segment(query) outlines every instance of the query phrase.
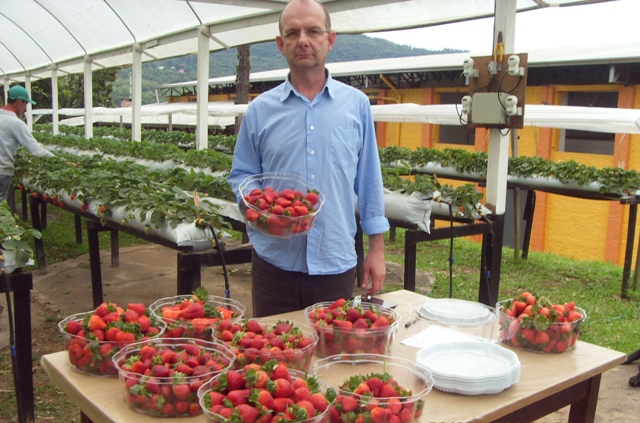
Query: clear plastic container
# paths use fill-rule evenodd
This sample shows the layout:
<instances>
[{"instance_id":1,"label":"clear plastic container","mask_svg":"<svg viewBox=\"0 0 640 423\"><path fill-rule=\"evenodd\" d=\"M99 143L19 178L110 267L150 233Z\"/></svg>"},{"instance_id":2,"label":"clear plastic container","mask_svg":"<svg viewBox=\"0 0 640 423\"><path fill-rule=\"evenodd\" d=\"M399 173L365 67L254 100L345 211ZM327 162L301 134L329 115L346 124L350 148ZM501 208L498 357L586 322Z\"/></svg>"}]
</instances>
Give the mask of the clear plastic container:
<instances>
[{"instance_id":1,"label":"clear plastic container","mask_svg":"<svg viewBox=\"0 0 640 423\"><path fill-rule=\"evenodd\" d=\"M223 412L221 407L213 407L210 394L214 391L219 392L226 396L229 392L228 389L218 388L219 379L225 375L219 375L206 382L198 391L198 396L201 408L204 412L207 423L225 423L231 421L220 413L229 412L236 407L230 407ZM332 401L327 401L325 410L317 410L315 415L309 418L296 420L297 423L329 423L329 412L332 405ZM314 377L318 387L316 393L326 396L327 391L331 386L321 378ZM292 383L296 383L298 379L307 379L311 376L304 372L289 369L289 373ZM276 410L268 407L263 408L261 407L263 415L266 414L273 419L280 413ZM291 406L296 398L294 393L293 395L280 397L283 399L291 400ZM245 380L246 370L237 370L238 374ZM287 420L282 412L282 421ZM249 405L255 404L250 400Z\"/></svg>"},{"instance_id":2,"label":"clear plastic container","mask_svg":"<svg viewBox=\"0 0 640 423\"><path fill-rule=\"evenodd\" d=\"M112 358L120 349L132 343L148 338L161 337L167 327L165 323L151 314L149 327L144 331L136 331L135 338L129 341L115 340L100 340L86 328L88 320L96 311L92 311L70 315L58 323L58 328L63 337L65 349L68 353L69 362L73 369L84 374L94 376L117 376L117 369L113 366ZM81 332L74 334L67 332L67 327L70 323L83 325ZM103 335L113 324L102 329Z\"/></svg>"},{"instance_id":3,"label":"clear plastic container","mask_svg":"<svg viewBox=\"0 0 640 423\"><path fill-rule=\"evenodd\" d=\"M318 339L317 333L309 327L293 321L270 318L252 318L252 319L229 322L219 322L215 335L216 339L228 346L236 356L234 368L239 369L248 364L255 364L262 365L271 360L275 360L291 369L305 371L310 367L314 352ZM254 331L256 322L262 329ZM242 336L236 335L242 332Z\"/></svg>"},{"instance_id":4,"label":"clear plastic container","mask_svg":"<svg viewBox=\"0 0 640 423\"><path fill-rule=\"evenodd\" d=\"M174 319L171 310L184 301L189 299L193 299L193 295L180 295L158 299L148 307L151 312L155 316L163 320L168 325L163 337L180 338L180 337L201 339L210 341L214 339L215 323L223 318L193 319L187 319L183 318L178 315ZM222 308L230 312L230 320L242 319L246 310L245 306L237 300L211 295L209 295L207 300L204 305L210 307L218 309Z\"/></svg>"},{"instance_id":5,"label":"clear plastic container","mask_svg":"<svg viewBox=\"0 0 640 423\"><path fill-rule=\"evenodd\" d=\"M240 184L239 191L243 198L243 210L247 225L267 235L280 238L290 238L307 234L312 226L315 218L325 201L324 195L316 190L308 181L298 175L279 173L264 173L249 176ZM316 197L312 203L305 199L309 192L314 192ZM279 197L292 203L288 206L284 206L288 203L278 203ZM273 190L269 197L264 195L264 190ZM285 196L284 191L289 189L290 193ZM280 209L276 211L275 205L279 205ZM305 210L308 212L300 214L300 210ZM304 209L297 209L300 205ZM297 198L300 204L296 203Z\"/></svg>"},{"instance_id":6,"label":"clear plastic container","mask_svg":"<svg viewBox=\"0 0 640 423\"><path fill-rule=\"evenodd\" d=\"M375 413L383 417L377 420L385 423L395 421L398 416L401 422L409 423L419 421L423 413L425 396L430 393L434 385L433 377L428 370L417 366L415 362L398 357L373 354L345 354L331 356L317 361L312 365L310 372L326 381L337 390L337 397L334 406L340 414L354 412L353 418L356 419L361 415L370 417ZM368 380L373 376L378 379L387 380L387 384L392 385L394 380L397 384L398 389L391 390L396 394L388 395L389 389L378 387L371 382L366 383L371 392L367 393L360 383L354 383L353 380ZM357 400L357 406L354 410L352 404L348 405L345 397ZM383 410L373 411L373 408L383 408ZM378 378L381 374L387 378ZM335 411L329 413L334 416Z\"/></svg>"},{"instance_id":7,"label":"clear plastic container","mask_svg":"<svg viewBox=\"0 0 640 423\"><path fill-rule=\"evenodd\" d=\"M305 316L310 326L317 332L319 340L314 352L319 358L344 353L352 353L389 354L401 317L397 311L376 304L363 302L359 306L363 311L370 310L375 314L385 316L389 324L383 327L358 328L354 326L350 328L341 327L330 321L333 312L330 308L333 302L321 302L305 308ZM348 304L346 308L353 308Z\"/></svg>"},{"instance_id":8,"label":"clear plastic container","mask_svg":"<svg viewBox=\"0 0 640 423\"><path fill-rule=\"evenodd\" d=\"M187 338L157 338L126 346L113 356L113 363L117 371L124 390L124 401L132 410L155 417L177 417L198 415L202 413L198 402L197 391L203 384L217 375L226 371L233 366L235 356L226 346L219 343ZM156 370L156 366L163 369ZM145 371L145 365L149 370Z\"/></svg>"},{"instance_id":9,"label":"clear plastic container","mask_svg":"<svg viewBox=\"0 0 640 423\"><path fill-rule=\"evenodd\" d=\"M498 301L496 312L499 317L500 339L506 344L515 348L540 353L562 353L573 349L580 335L582 326L587 318L587 314L584 309L577 307L574 309L583 317L573 321L555 322L541 325L533 320L525 320L510 316L505 313L505 306L512 300Z\"/></svg>"}]
</instances>

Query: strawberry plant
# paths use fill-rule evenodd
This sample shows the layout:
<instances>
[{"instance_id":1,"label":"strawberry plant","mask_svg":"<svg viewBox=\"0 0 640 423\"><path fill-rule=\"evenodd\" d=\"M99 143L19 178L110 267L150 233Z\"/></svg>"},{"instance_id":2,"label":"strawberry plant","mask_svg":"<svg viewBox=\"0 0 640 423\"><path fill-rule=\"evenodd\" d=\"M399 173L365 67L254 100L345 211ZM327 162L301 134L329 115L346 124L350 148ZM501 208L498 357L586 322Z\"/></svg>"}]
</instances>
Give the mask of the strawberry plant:
<instances>
[{"instance_id":1,"label":"strawberry plant","mask_svg":"<svg viewBox=\"0 0 640 423\"><path fill-rule=\"evenodd\" d=\"M28 243L28 237L41 238L42 234L38 230L26 227L18 221L9 208L6 200L0 202L0 239L2 250L6 252L9 251L14 253L14 261L17 266L22 266L26 264L33 254L33 250ZM4 262L8 258L0 254L0 262Z\"/></svg>"}]
</instances>

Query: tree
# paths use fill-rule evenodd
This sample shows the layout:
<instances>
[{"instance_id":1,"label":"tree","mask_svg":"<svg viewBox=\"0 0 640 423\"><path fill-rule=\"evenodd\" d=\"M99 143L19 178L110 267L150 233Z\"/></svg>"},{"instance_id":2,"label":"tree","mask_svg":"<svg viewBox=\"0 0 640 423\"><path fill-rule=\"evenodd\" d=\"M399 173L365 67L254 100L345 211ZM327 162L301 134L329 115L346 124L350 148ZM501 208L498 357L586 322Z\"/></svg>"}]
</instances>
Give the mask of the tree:
<instances>
[{"instance_id":1,"label":"tree","mask_svg":"<svg viewBox=\"0 0 640 423\"><path fill-rule=\"evenodd\" d=\"M116 105L111 98L114 84L116 80L119 68L118 67L95 70L92 75L92 95L94 107L115 107ZM83 74L73 74L62 77L58 79L58 103L60 108L84 108L84 78ZM37 104L38 108L52 108L51 89L51 79L45 78L32 83L32 97Z\"/></svg>"},{"instance_id":2,"label":"tree","mask_svg":"<svg viewBox=\"0 0 640 423\"><path fill-rule=\"evenodd\" d=\"M238 62L236 76L236 95L235 104L248 104L250 87L249 79L251 66L250 53L250 45L238 46L237 56ZM237 116L235 120L235 133L238 133L241 122L241 116Z\"/></svg>"}]
</instances>

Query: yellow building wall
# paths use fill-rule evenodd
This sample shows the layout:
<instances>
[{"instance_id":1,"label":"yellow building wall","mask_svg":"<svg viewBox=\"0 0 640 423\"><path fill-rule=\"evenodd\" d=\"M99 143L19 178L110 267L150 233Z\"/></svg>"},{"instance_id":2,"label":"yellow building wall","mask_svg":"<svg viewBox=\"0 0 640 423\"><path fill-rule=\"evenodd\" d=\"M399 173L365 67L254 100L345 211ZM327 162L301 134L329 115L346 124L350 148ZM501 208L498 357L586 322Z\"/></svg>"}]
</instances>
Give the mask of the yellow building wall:
<instances>
[{"instance_id":1,"label":"yellow building wall","mask_svg":"<svg viewBox=\"0 0 640 423\"><path fill-rule=\"evenodd\" d=\"M542 251L582 260L610 261L620 266L624 263L627 233L629 206L622 206L618 201L590 200L538 191L533 230L530 247L531 251ZM640 135L618 135L616 139L616 151L615 156L558 152L559 130L526 126L518 131L518 156L539 156L556 161L574 160L585 165L599 168L620 166L626 169L640 170ZM463 146L451 144L439 144L437 140L438 128L434 125L388 123L384 126L386 135L379 137L379 146L393 145L413 149L428 146L439 149L449 148L464 149L468 151L487 151L488 131L478 129L475 146ZM592 87L528 87L526 93L526 104L558 104L558 93L567 90L580 90L589 91L618 89L609 85L600 85ZM399 95L403 103L432 104L424 89L407 89L394 92L387 91L386 95ZM640 87L622 87L620 91L619 107L640 108ZM447 184L458 186L466 182L444 180ZM619 157L626 157L627 163L622 162ZM444 221L437 226L449 224ZM633 239L638 240L638 232Z\"/></svg>"}]
</instances>

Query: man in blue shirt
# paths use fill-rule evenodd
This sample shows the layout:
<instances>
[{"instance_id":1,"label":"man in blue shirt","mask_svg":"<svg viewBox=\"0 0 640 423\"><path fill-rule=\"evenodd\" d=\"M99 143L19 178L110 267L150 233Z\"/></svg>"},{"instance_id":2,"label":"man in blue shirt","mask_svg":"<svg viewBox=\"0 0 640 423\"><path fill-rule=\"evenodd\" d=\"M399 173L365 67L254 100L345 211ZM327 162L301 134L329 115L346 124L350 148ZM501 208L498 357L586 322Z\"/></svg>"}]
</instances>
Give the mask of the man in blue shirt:
<instances>
[{"instance_id":1,"label":"man in blue shirt","mask_svg":"<svg viewBox=\"0 0 640 423\"><path fill-rule=\"evenodd\" d=\"M289 64L290 73L283 84L257 97L249 106L243 119L237 141L232 168L228 180L241 204L240 185L246 177L268 171L300 175L325 196L326 200L307 235L286 239L268 236L248 227L248 233L254 249L252 269L252 292L254 318L301 309L318 302L352 297L355 282L357 258L354 239L357 227L355 216L356 204L363 232L369 236L369 251L363 263L363 287L370 286L369 292L374 295L382 288L386 274L384 244L384 234L390 227L384 212L384 200L381 172L373 122L368 98L360 91L332 79L325 67L326 59L336 40L336 33L331 31L330 17L323 5L315 0L291 0L280 16L280 35L276 37L277 45Z\"/></svg>"}]
</instances>

